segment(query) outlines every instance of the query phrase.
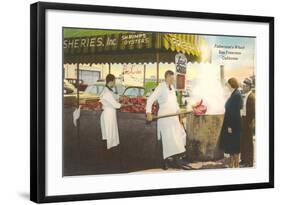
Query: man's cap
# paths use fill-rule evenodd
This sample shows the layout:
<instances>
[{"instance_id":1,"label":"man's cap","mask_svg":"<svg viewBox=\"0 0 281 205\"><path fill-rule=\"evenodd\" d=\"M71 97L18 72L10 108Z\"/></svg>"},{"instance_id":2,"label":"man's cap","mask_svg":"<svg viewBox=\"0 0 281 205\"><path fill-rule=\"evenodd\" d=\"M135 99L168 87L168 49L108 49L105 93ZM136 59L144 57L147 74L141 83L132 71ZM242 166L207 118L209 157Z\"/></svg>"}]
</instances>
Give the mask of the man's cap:
<instances>
[{"instance_id":1,"label":"man's cap","mask_svg":"<svg viewBox=\"0 0 281 205\"><path fill-rule=\"evenodd\" d=\"M250 78L246 78L245 80L244 78L243 84L247 85L251 87L252 87L252 80Z\"/></svg>"}]
</instances>

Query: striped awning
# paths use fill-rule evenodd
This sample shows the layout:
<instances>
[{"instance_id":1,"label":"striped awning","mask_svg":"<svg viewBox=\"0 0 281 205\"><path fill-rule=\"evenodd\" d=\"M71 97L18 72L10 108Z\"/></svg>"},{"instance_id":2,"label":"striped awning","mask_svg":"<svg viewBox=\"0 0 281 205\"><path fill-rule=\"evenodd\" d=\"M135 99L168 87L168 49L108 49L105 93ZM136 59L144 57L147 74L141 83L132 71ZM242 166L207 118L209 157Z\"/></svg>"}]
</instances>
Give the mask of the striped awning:
<instances>
[{"instance_id":1,"label":"striped awning","mask_svg":"<svg viewBox=\"0 0 281 205\"><path fill-rule=\"evenodd\" d=\"M211 50L206 40L203 36L192 34L173 34L167 33L169 34L160 34L162 37L162 42L163 46L166 50L170 50L172 52L182 53L186 55L186 56L190 56L191 55L196 57L198 62L210 62L211 60Z\"/></svg>"},{"instance_id":2,"label":"striped awning","mask_svg":"<svg viewBox=\"0 0 281 205\"><path fill-rule=\"evenodd\" d=\"M200 56L199 39L200 38L198 35L180 34L163 34L163 40L164 48L168 50L170 49L173 52L177 52L189 55Z\"/></svg>"},{"instance_id":3,"label":"striped awning","mask_svg":"<svg viewBox=\"0 0 281 205\"><path fill-rule=\"evenodd\" d=\"M208 48L208 45L203 36L191 34L175 34L169 33L147 32L117 32L115 33L97 35L79 36L77 34L73 37L64 38L63 46L64 48L64 63L143 63L153 63L158 61L165 63L173 63L176 53L183 53L190 62L198 61L196 62L210 61L210 56L202 58L202 46ZM205 48L203 52L207 52ZM158 57L155 57L157 53Z\"/></svg>"}]
</instances>

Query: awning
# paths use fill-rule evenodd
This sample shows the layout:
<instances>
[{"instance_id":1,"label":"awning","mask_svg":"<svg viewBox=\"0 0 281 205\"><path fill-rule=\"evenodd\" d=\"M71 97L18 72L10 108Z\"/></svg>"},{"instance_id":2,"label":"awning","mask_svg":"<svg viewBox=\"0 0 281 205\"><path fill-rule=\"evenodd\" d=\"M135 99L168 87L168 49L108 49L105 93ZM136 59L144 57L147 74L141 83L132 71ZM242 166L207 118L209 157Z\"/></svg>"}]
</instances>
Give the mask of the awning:
<instances>
[{"instance_id":1,"label":"awning","mask_svg":"<svg viewBox=\"0 0 281 205\"><path fill-rule=\"evenodd\" d=\"M88 32L77 32L73 32L73 37L70 35L65 35L63 47L64 47L64 63L88 63L92 64L105 63L153 63L155 62L170 63L174 62L176 53L183 53L187 58L189 62L195 62L210 61L212 55L202 55L202 46L209 48L203 36L191 34L176 34L152 32L124 32L120 31L112 32L114 31L108 32L102 29L101 32L95 32L95 36L88 31L98 31L96 30L84 30Z\"/></svg>"}]
</instances>

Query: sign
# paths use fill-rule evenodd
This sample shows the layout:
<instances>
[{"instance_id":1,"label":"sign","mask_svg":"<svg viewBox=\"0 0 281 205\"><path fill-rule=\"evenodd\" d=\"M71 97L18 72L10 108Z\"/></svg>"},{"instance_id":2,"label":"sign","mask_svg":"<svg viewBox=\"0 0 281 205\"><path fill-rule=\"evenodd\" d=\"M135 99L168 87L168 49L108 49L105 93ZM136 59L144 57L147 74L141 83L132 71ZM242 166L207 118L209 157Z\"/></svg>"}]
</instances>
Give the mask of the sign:
<instances>
[{"instance_id":1,"label":"sign","mask_svg":"<svg viewBox=\"0 0 281 205\"><path fill-rule=\"evenodd\" d=\"M121 34L106 35L87 37L72 38L64 39L64 49L86 49L84 48L93 49L97 48L97 51L103 51L109 49L116 49L118 48L122 50L122 49L131 48L150 48L152 45L152 33L119 33Z\"/></svg>"},{"instance_id":2,"label":"sign","mask_svg":"<svg viewBox=\"0 0 281 205\"><path fill-rule=\"evenodd\" d=\"M187 59L185 55L181 53L177 53L175 56L176 75L176 90L181 91L185 90L185 79L187 64Z\"/></svg>"},{"instance_id":3,"label":"sign","mask_svg":"<svg viewBox=\"0 0 281 205\"><path fill-rule=\"evenodd\" d=\"M121 46L133 46L148 45L151 39L152 38L148 38L151 37L146 33L136 33L134 34L122 34L121 39Z\"/></svg>"},{"instance_id":4,"label":"sign","mask_svg":"<svg viewBox=\"0 0 281 205\"><path fill-rule=\"evenodd\" d=\"M187 60L187 59L184 54L180 53L179 53L175 55L175 62L176 68L176 72L182 74L186 74Z\"/></svg>"},{"instance_id":5,"label":"sign","mask_svg":"<svg viewBox=\"0 0 281 205\"><path fill-rule=\"evenodd\" d=\"M143 84L144 70L142 66L138 65L131 64L131 65L126 64L124 65L123 66L123 75L124 83L129 85L142 86L143 86Z\"/></svg>"}]
</instances>

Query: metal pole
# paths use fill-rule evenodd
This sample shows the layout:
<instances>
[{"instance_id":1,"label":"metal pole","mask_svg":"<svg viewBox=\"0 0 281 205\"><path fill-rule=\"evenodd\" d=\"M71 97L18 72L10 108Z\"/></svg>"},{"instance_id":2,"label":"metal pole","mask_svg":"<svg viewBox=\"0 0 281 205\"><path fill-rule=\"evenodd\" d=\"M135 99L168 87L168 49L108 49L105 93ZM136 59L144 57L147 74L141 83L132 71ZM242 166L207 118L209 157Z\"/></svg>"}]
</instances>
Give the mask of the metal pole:
<instances>
[{"instance_id":1,"label":"metal pole","mask_svg":"<svg viewBox=\"0 0 281 205\"><path fill-rule=\"evenodd\" d=\"M146 64L144 64L144 72L143 81L143 85L145 88L146 75Z\"/></svg>"},{"instance_id":2,"label":"metal pole","mask_svg":"<svg viewBox=\"0 0 281 205\"><path fill-rule=\"evenodd\" d=\"M156 61L157 65L156 63L157 67L156 70L157 68L156 81L157 85L159 82L159 54L157 51L156 56Z\"/></svg>"},{"instance_id":3,"label":"metal pole","mask_svg":"<svg viewBox=\"0 0 281 205\"><path fill-rule=\"evenodd\" d=\"M122 64L122 81L124 84L124 64Z\"/></svg>"},{"instance_id":4,"label":"metal pole","mask_svg":"<svg viewBox=\"0 0 281 205\"><path fill-rule=\"evenodd\" d=\"M109 75L111 72L111 63L109 63L109 68L108 66L109 70Z\"/></svg>"},{"instance_id":5,"label":"metal pole","mask_svg":"<svg viewBox=\"0 0 281 205\"><path fill-rule=\"evenodd\" d=\"M77 108L79 108L79 81L80 77L79 74L80 76L79 69L79 63L77 63L77 69L76 70L77 74L76 72L77 77L76 81L77 93Z\"/></svg>"},{"instance_id":6,"label":"metal pole","mask_svg":"<svg viewBox=\"0 0 281 205\"><path fill-rule=\"evenodd\" d=\"M77 130L78 146L78 170L80 170L81 160L81 155L80 140L80 119L78 119L77 122ZM80 77L79 68L79 63L77 63L77 70L76 68L77 76L76 82L77 92L77 110L79 107L79 81Z\"/></svg>"}]
</instances>

